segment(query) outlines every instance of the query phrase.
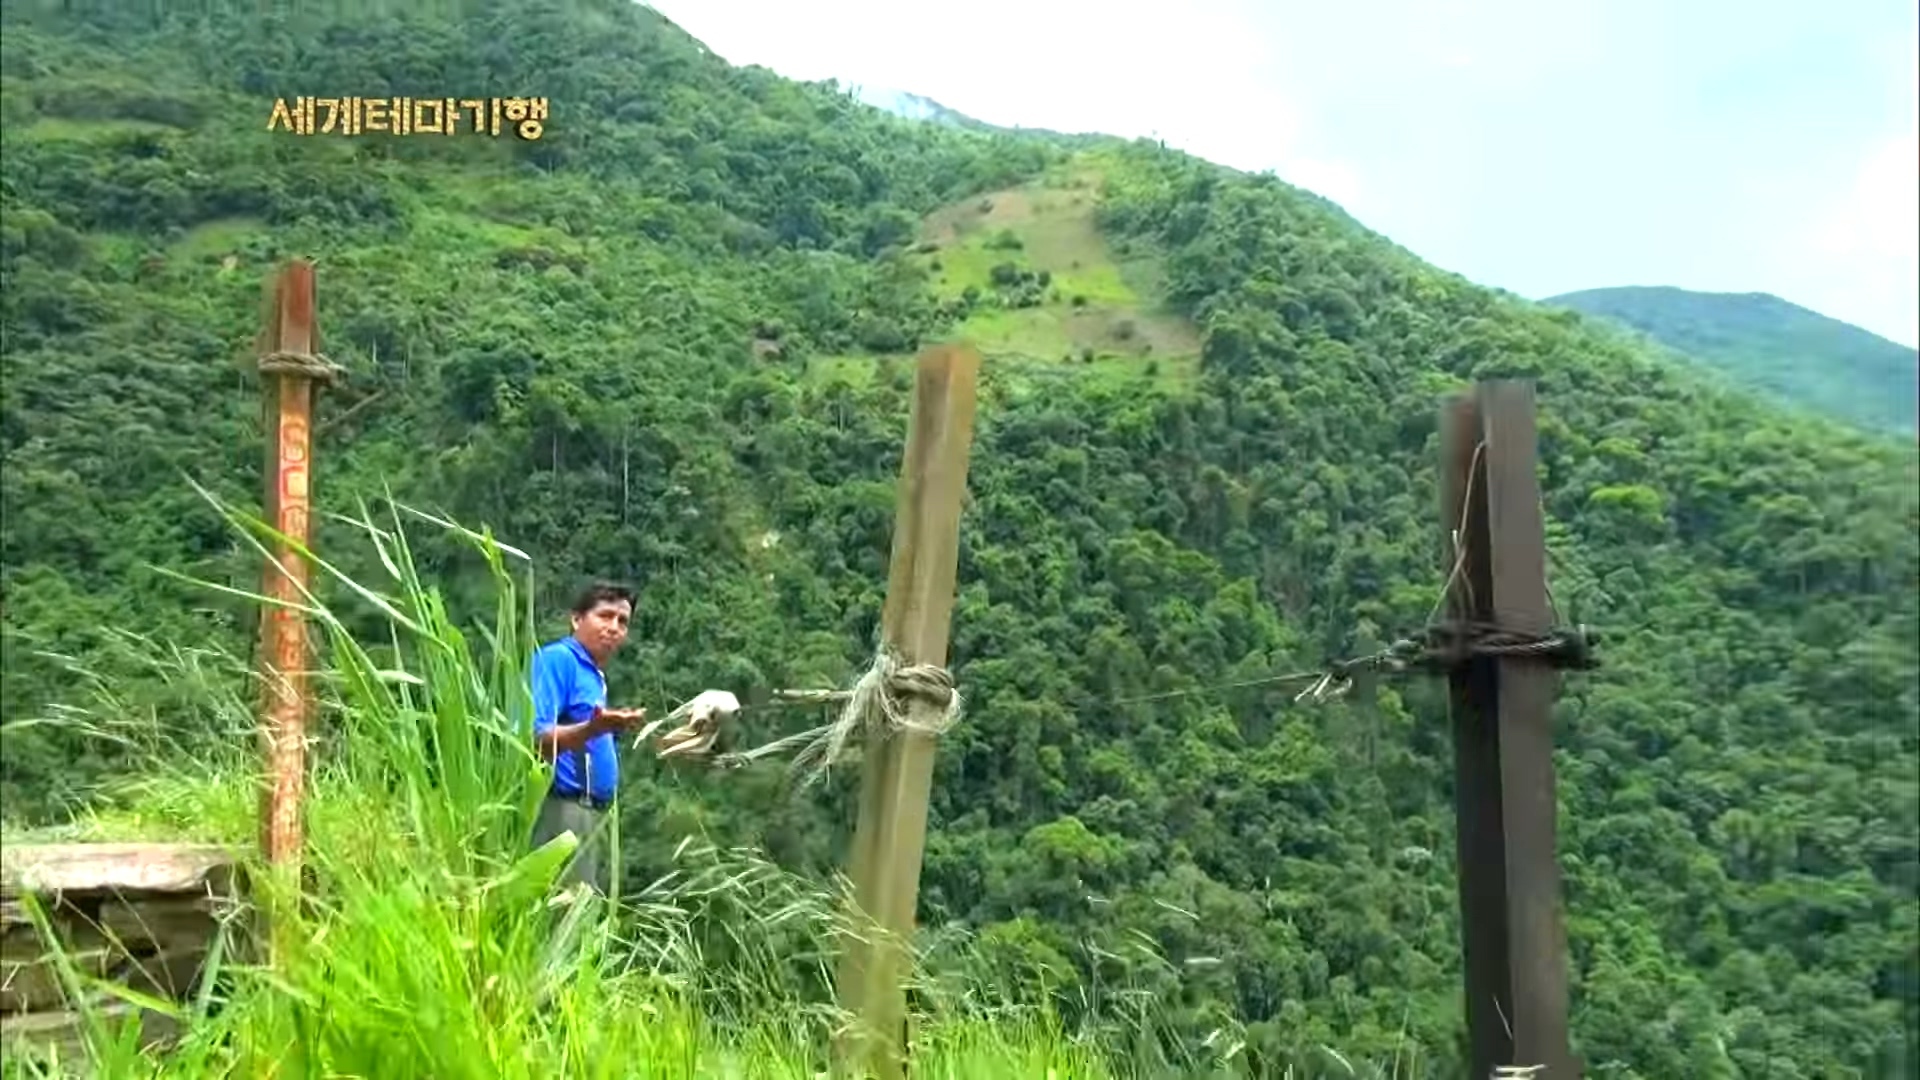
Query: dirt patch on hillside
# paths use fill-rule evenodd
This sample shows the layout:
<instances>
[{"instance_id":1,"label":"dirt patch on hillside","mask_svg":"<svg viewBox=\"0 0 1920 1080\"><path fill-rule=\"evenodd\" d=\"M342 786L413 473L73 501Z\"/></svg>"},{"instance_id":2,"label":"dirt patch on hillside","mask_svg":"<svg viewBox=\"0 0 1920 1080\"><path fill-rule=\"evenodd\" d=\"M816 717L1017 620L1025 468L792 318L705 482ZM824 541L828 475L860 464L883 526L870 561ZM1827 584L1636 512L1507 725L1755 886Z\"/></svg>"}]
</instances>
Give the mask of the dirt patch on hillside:
<instances>
[{"instance_id":1,"label":"dirt patch on hillside","mask_svg":"<svg viewBox=\"0 0 1920 1080\"><path fill-rule=\"evenodd\" d=\"M1016 228L1031 221L1035 213L1035 199L1025 189L1009 189L991 193L935 211L925 221L922 235L924 240L945 246L971 234L987 229Z\"/></svg>"},{"instance_id":2,"label":"dirt patch on hillside","mask_svg":"<svg viewBox=\"0 0 1920 1080\"><path fill-rule=\"evenodd\" d=\"M1201 343L1198 333L1186 320L1167 315L1130 310L1100 308L1075 311L1067 318L1067 331L1075 344L1091 347L1102 352L1139 356L1164 355L1173 356L1198 354Z\"/></svg>"},{"instance_id":3,"label":"dirt patch on hillside","mask_svg":"<svg viewBox=\"0 0 1920 1080\"><path fill-rule=\"evenodd\" d=\"M1119 259L1096 224L1101 179L1093 172L990 193L944 207L924 219L922 241L938 247L939 279L953 289L955 282L969 282L985 290L988 265L1011 263L1030 272L1050 273L1052 284L1044 308L981 315L974 331L1019 352L1048 356L1068 347L1119 357L1197 356L1201 344L1198 330L1184 318L1161 311L1162 293L1156 262L1137 254ZM1003 233L1018 242L1000 243Z\"/></svg>"}]
</instances>

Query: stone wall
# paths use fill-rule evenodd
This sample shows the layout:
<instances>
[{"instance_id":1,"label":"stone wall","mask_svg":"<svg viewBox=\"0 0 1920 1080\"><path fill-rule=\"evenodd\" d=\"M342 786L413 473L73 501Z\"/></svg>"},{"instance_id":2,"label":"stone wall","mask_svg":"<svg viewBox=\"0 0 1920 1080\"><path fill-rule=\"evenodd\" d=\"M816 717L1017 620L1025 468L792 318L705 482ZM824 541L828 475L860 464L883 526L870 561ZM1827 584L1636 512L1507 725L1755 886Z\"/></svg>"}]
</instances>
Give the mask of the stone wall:
<instances>
[{"instance_id":1,"label":"stone wall","mask_svg":"<svg viewBox=\"0 0 1920 1080\"><path fill-rule=\"evenodd\" d=\"M7 1055L52 1046L64 1062L82 1056L84 1022L76 1001L70 1000L41 929L29 911L28 898L35 900L75 970L160 998L189 1003L200 984L211 946L238 893L235 860L227 849L204 845L150 844L10 844L0 849L0 1051ZM159 1042L174 1033L171 1020L160 1013L136 1008L106 992L83 987L87 999L108 1017L140 1016L145 1039Z\"/></svg>"}]
</instances>

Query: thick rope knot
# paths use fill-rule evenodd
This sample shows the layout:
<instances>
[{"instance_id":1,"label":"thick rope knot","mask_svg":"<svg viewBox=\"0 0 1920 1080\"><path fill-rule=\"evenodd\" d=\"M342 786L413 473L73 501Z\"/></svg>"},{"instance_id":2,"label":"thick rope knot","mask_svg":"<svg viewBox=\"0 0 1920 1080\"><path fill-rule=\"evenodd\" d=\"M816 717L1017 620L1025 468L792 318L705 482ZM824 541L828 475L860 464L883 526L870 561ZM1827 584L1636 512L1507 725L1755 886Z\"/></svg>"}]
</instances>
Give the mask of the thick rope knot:
<instances>
[{"instance_id":1,"label":"thick rope knot","mask_svg":"<svg viewBox=\"0 0 1920 1080\"><path fill-rule=\"evenodd\" d=\"M1431 624L1411 638L1401 639L1383 651L1371 655L1332 664L1323 672L1306 673L1311 683L1294 698L1295 703L1327 701L1343 697L1354 687L1356 676L1366 672L1399 675L1414 669L1441 676L1471 659L1485 657L1510 657L1536 659L1556 669L1591 670L1600 666L1595 647L1599 635L1591 626L1558 627L1539 635L1504 630L1492 624L1472 621L1444 621Z\"/></svg>"},{"instance_id":2,"label":"thick rope knot","mask_svg":"<svg viewBox=\"0 0 1920 1080\"><path fill-rule=\"evenodd\" d=\"M1537 659L1556 669L1591 670L1600 666L1594 647L1598 636L1592 628L1583 626L1553 628L1541 634L1505 630L1497 625L1474 621L1447 621L1429 625L1424 635L1425 652L1420 659L1421 665L1432 671L1443 671L1477 657L1513 657Z\"/></svg>"},{"instance_id":3,"label":"thick rope knot","mask_svg":"<svg viewBox=\"0 0 1920 1080\"><path fill-rule=\"evenodd\" d=\"M882 709L895 726L911 726L915 723L906 709L901 708L901 698L916 698L943 711L943 715L956 708L957 694L951 673L939 665L923 664L900 666L885 651L855 686L851 694L857 698L868 686L877 687ZM943 721L940 731L950 725Z\"/></svg>"},{"instance_id":4,"label":"thick rope knot","mask_svg":"<svg viewBox=\"0 0 1920 1080\"><path fill-rule=\"evenodd\" d=\"M796 771L807 760L815 761L803 783L811 784L842 758L847 745L857 733L872 732L889 737L903 731L913 731L937 738L959 721L964 705L950 672L942 666L931 664L902 665L893 650L883 645L868 669L844 695L841 713L795 761Z\"/></svg>"},{"instance_id":5,"label":"thick rope knot","mask_svg":"<svg viewBox=\"0 0 1920 1080\"><path fill-rule=\"evenodd\" d=\"M284 374L303 375L323 383L333 383L345 372L343 368L322 354L281 351L274 351L261 356L258 361L258 371L262 374Z\"/></svg>"}]
</instances>

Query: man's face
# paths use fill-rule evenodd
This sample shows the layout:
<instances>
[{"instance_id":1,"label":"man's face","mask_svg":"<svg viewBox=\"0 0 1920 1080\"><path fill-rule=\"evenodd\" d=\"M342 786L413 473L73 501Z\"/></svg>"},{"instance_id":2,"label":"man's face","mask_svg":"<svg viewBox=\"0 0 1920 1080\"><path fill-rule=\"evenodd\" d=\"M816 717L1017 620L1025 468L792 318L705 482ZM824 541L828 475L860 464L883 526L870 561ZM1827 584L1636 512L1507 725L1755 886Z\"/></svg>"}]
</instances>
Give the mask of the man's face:
<instances>
[{"instance_id":1,"label":"man's face","mask_svg":"<svg viewBox=\"0 0 1920 1080\"><path fill-rule=\"evenodd\" d=\"M622 600L603 600L584 613L573 616L574 633L595 657L605 658L611 656L625 640L631 616L631 606Z\"/></svg>"}]
</instances>

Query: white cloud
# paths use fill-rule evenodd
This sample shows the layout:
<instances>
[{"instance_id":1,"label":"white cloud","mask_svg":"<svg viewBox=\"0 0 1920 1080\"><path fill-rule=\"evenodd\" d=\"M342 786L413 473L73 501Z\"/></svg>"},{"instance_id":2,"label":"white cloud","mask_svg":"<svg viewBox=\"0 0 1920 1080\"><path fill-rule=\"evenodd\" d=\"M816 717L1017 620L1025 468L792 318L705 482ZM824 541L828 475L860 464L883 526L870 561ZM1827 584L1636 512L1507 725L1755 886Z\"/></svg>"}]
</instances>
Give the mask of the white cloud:
<instances>
[{"instance_id":1,"label":"white cloud","mask_svg":"<svg viewBox=\"0 0 1920 1080\"><path fill-rule=\"evenodd\" d=\"M1809 281L1809 301L1823 311L1908 345L1920 344L1920 122L1913 103L1920 98L1920 45L1910 43L1904 85L1898 89L1909 130L1882 138L1867 148L1854 166L1847 188L1814 215L1801 234L1811 278L1817 273L1819 285Z\"/></svg>"},{"instance_id":2,"label":"white cloud","mask_svg":"<svg viewBox=\"0 0 1920 1080\"><path fill-rule=\"evenodd\" d=\"M1365 215L1367 201L1364 188L1358 170L1343 162L1303 157L1288 162L1276 171L1281 178L1289 183L1321 195L1335 202L1357 218Z\"/></svg>"},{"instance_id":3,"label":"white cloud","mask_svg":"<svg viewBox=\"0 0 1920 1080\"><path fill-rule=\"evenodd\" d=\"M1813 246L1829 255L1891 260L1920 261L1920 134L1910 133L1885 139L1867 153L1855 172L1852 187L1841 203L1828 209L1817 221L1813 231Z\"/></svg>"}]
</instances>

